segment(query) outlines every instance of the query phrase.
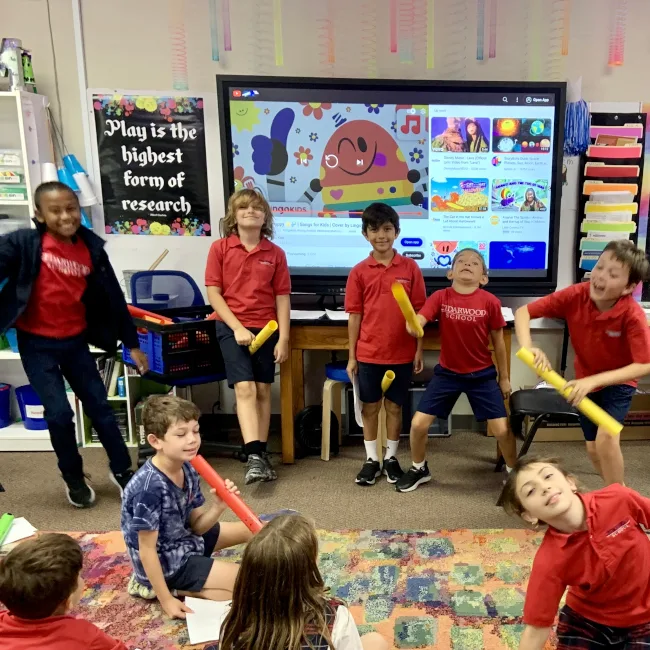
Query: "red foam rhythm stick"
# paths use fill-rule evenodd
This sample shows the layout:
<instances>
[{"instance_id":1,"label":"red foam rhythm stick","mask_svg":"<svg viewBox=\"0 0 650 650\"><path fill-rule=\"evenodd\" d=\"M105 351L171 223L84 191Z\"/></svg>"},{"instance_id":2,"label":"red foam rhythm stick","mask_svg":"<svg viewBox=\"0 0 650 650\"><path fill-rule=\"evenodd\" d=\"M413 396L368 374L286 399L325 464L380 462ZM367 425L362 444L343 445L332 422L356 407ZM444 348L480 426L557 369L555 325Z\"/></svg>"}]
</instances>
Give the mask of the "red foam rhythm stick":
<instances>
[{"instance_id":1,"label":"red foam rhythm stick","mask_svg":"<svg viewBox=\"0 0 650 650\"><path fill-rule=\"evenodd\" d=\"M140 308L132 305L128 305L128 309L132 317L148 320L153 320L162 324L173 324L173 320L165 316L160 315Z\"/></svg>"},{"instance_id":2,"label":"red foam rhythm stick","mask_svg":"<svg viewBox=\"0 0 650 650\"><path fill-rule=\"evenodd\" d=\"M196 470L211 487L215 489L218 497L223 500L230 509L246 526L254 534L261 530L263 525L255 514L238 495L230 492L226 487L225 482L201 455L197 455L191 462L192 465Z\"/></svg>"}]
</instances>

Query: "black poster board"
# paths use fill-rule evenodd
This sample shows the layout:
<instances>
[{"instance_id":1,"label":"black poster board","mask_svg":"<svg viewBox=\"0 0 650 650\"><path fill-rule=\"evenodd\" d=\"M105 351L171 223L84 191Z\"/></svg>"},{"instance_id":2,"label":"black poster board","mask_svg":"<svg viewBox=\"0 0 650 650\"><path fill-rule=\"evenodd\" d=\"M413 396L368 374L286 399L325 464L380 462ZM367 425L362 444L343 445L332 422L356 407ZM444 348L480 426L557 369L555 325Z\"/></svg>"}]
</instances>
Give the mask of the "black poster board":
<instances>
[{"instance_id":1,"label":"black poster board","mask_svg":"<svg viewBox=\"0 0 650 650\"><path fill-rule=\"evenodd\" d=\"M211 236L209 204L203 102L201 97L184 97L129 95L93 95L93 102L106 234L193 236Z\"/></svg>"}]
</instances>

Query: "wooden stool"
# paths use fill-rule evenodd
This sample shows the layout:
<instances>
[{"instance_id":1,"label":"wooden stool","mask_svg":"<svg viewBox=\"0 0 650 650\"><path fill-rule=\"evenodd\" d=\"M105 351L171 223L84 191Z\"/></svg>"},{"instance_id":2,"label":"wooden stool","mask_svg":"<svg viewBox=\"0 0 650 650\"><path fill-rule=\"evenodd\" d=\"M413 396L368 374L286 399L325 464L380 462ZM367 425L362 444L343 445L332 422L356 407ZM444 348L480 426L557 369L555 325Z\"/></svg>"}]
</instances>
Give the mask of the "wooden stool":
<instances>
[{"instance_id":1,"label":"wooden stool","mask_svg":"<svg viewBox=\"0 0 650 650\"><path fill-rule=\"evenodd\" d=\"M326 378L323 388L323 402L321 457L322 461L329 461L330 457L330 442L331 414L333 411L338 421L338 427L339 445L342 441L342 398L343 390L349 382L347 371L347 361L330 363L326 364Z\"/></svg>"}]
</instances>

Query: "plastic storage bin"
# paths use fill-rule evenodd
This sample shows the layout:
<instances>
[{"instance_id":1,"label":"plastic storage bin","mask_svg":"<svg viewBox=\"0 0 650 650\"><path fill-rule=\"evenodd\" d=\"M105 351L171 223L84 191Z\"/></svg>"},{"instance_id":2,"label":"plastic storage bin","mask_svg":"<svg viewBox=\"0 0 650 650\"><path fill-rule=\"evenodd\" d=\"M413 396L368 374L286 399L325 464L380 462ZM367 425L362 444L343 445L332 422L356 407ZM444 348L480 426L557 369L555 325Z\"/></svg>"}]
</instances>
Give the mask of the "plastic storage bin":
<instances>
[{"instance_id":1,"label":"plastic storage bin","mask_svg":"<svg viewBox=\"0 0 650 650\"><path fill-rule=\"evenodd\" d=\"M20 410L21 416L24 422L25 428L31 430L45 430L48 428L44 416L44 408L33 388L29 385L16 388L16 395Z\"/></svg>"},{"instance_id":2,"label":"plastic storage bin","mask_svg":"<svg viewBox=\"0 0 650 650\"><path fill-rule=\"evenodd\" d=\"M161 315L184 321L178 323L163 325L137 318L133 319L138 329L140 348L148 357L151 378L161 382L173 384L176 380L206 377L225 373L223 360L216 335L215 322L205 320L213 311L212 306L199 306L155 311ZM135 366L128 350L123 349L123 358L125 363Z\"/></svg>"},{"instance_id":3,"label":"plastic storage bin","mask_svg":"<svg viewBox=\"0 0 650 650\"><path fill-rule=\"evenodd\" d=\"M11 386L4 383L0 383L0 428L4 428L8 426L12 423L10 402L11 390Z\"/></svg>"},{"instance_id":4,"label":"plastic storage bin","mask_svg":"<svg viewBox=\"0 0 650 650\"><path fill-rule=\"evenodd\" d=\"M12 352L17 353L19 352L18 348L17 337L17 330L14 328L10 328L5 334L7 341Z\"/></svg>"}]
</instances>

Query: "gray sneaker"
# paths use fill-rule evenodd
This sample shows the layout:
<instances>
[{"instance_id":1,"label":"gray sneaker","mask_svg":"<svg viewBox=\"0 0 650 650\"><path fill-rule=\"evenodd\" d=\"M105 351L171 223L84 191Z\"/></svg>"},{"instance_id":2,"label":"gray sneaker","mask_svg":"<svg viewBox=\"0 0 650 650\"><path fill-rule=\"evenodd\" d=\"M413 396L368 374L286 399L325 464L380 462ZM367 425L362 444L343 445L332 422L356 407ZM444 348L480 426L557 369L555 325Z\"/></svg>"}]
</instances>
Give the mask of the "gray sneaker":
<instances>
[{"instance_id":1,"label":"gray sneaker","mask_svg":"<svg viewBox=\"0 0 650 650\"><path fill-rule=\"evenodd\" d=\"M271 455L267 452L263 452L262 458L267 468L267 481L277 480L278 477L276 471L275 471L271 462Z\"/></svg>"},{"instance_id":2,"label":"gray sneaker","mask_svg":"<svg viewBox=\"0 0 650 650\"><path fill-rule=\"evenodd\" d=\"M250 484L262 481L269 480L269 471L263 458L255 454L250 454L246 464L245 484Z\"/></svg>"}]
</instances>

